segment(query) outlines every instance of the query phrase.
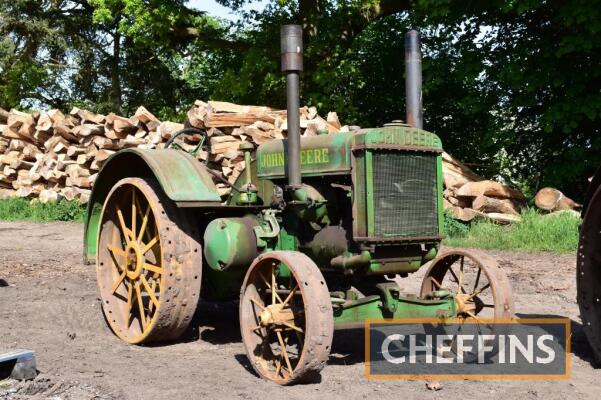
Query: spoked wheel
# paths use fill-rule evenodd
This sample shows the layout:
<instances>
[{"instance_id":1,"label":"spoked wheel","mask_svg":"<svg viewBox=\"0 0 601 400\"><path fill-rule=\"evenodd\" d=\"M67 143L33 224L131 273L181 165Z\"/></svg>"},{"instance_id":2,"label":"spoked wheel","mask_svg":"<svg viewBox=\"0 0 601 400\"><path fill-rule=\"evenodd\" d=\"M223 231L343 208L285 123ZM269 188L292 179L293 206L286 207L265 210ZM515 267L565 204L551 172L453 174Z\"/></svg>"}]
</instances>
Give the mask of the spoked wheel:
<instances>
[{"instance_id":1,"label":"spoked wheel","mask_svg":"<svg viewBox=\"0 0 601 400\"><path fill-rule=\"evenodd\" d=\"M247 273L241 290L240 311L240 321L241 333L248 357L255 371L262 377L279 384L287 384L315 379L327 362L333 337L333 314L329 292L323 276L312 260L302 253L287 251L275 251L260 255L253 263Z\"/></svg>"},{"instance_id":2,"label":"spoked wheel","mask_svg":"<svg viewBox=\"0 0 601 400\"><path fill-rule=\"evenodd\" d=\"M447 252L433 260L423 280L421 291L421 297L427 297L437 291L448 291L454 296L457 315L460 323L453 335L467 332L483 334L503 333L507 332L507 326L490 324L491 321L507 321L513 317L513 299L508 279L495 260L485 254L475 251L454 250ZM476 360L477 352L465 352L465 360L470 361ZM456 344L453 339L450 343L452 352L457 352ZM493 343L493 352L498 351ZM465 322L469 322L469 326L464 328Z\"/></svg>"},{"instance_id":3,"label":"spoked wheel","mask_svg":"<svg viewBox=\"0 0 601 400\"><path fill-rule=\"evenodd\" d=\"M130 343L143 343L177 338L186 328L191 320L197 304L200 289L202 252L193 229L155 183L138 178L127 178L118 182L110 192L103 206L100 223L97 253L97 276L104 312L109 326L118 337Z\"/></svg>"},{"instance_id":4,"label":"spoked wheel","mask_svg":"<svg viewBox=\"0 0 601 400\"><path fill-rule=\"evenodd\" d=\"M452 250L436 258L432 263L427 271L422 284L421 293L422 297L426 296L435 291L446 290L450 292L455 296L457 313L460 318L485 319L489 320L496 319L510 319L513 315L513 299L508 279L495 260L485 254L474 251Z\"/></svg>"}]
</instances>

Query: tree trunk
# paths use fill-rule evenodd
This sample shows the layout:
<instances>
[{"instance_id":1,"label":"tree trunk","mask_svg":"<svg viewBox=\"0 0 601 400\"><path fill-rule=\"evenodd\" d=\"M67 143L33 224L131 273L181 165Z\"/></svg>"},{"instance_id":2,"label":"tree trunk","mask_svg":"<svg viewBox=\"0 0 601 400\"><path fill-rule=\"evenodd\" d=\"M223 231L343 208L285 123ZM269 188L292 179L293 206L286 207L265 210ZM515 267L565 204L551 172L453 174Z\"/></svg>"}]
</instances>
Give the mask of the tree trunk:
<instances>
[{"instance_id":1,"label":"tree trunk","mask_svg":"<svg viewBox=\"0 0 601 400\"><path fill-rule=\"evenodd\" d=\"M112 102L113 108L116 112L121 112L122 96L120 74L120 64L121 42L121 35L119 31L119 24L121 17L120 13L116 18L115 29L113 36L113 53L111 69L111 86L109 94L110 100Z\"/></svg>"}]
</instances>

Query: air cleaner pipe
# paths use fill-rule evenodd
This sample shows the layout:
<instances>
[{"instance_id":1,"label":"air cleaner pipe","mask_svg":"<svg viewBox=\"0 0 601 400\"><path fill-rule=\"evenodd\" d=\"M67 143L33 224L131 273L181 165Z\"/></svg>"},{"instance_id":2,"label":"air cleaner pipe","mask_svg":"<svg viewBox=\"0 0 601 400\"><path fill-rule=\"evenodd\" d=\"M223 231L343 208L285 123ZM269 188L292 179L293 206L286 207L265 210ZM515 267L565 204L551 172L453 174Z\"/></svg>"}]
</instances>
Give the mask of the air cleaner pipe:
<instances>
[{"instance_id":1,"label":"air cleaner pipe","mask_svg":"<svg viewBox=\"0 0 601 400\"><path fill-rule=\"evenodd\" d=\"M286 74L287 94L287 138L288 185L291 189L301 188L300 155L300 99L300 73L303 69L303 54L302 27L299 25L285 25L281 27L281 57L282 71Z\"/></svg>"},{"instance_id":2,"label":"air cleaner pipe","mask_svg":"<svg viewBox=\"0 0 601 400\"><path fill-rule=\"evenodd\" d=\"M423 129L422 92L422 72L421 49L420 37L418 32L414 30L410 30L405 37L405 52L406 98L406 123L411 126L419 129Z\"/></svg>"}]
</instances>

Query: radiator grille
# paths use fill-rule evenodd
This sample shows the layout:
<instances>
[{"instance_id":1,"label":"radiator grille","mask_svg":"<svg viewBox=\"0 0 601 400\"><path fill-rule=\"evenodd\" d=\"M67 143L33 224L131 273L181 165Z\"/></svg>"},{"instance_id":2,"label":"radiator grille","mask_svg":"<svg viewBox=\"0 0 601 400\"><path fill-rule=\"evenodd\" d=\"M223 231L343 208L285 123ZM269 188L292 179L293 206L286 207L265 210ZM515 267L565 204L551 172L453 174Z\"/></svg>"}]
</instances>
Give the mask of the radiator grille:
<instances>
[{"instance_id":1,"label":"radiator grille","mask_svg":"<svg viewBox=\"0 0 601 400\"><path fill-rule=\"evenodd\" d=\"M374 234L379 237L386 237L433 236L438 234L437 168L436 155L394 151L373 152L374 224Z\"/></svg>"}]
</instances>

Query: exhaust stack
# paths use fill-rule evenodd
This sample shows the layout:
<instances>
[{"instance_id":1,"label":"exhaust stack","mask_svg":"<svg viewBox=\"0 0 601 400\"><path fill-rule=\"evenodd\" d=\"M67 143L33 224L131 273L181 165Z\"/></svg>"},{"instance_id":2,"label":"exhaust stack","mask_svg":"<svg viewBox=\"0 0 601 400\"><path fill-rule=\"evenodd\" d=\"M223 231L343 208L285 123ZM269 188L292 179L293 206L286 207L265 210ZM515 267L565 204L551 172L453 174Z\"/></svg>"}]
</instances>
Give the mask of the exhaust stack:
<instances>
[{"instance_id":1,"label":"exhaust stack","mask_svg":"<svg viewBox=\"0 0 601 400\"><path fill-rule=\"evenodd\" d=\"M287 138L288 184L291 189L301 188L300 155L300 115L299 111L300 73L303 69L303 52L302 29L301 25L285 25L281 27L281 58L282 70L286 75L287 97Z\"/></svg>"},{"instance_id":2,"label":"exhaust stack","mask_svg":"<svg viewBox=\"0 0 601 400\"><path fill-rule=\"evenodd\" d=\"M405 59L406 81L406 123L414 128L423 129L422 93L422 77L421 54L421 46L419 34L416 30L410 30L405 37Z\"/></svg>"}]
</instances>

